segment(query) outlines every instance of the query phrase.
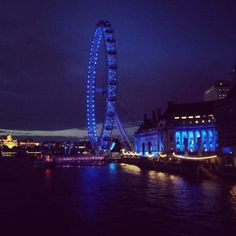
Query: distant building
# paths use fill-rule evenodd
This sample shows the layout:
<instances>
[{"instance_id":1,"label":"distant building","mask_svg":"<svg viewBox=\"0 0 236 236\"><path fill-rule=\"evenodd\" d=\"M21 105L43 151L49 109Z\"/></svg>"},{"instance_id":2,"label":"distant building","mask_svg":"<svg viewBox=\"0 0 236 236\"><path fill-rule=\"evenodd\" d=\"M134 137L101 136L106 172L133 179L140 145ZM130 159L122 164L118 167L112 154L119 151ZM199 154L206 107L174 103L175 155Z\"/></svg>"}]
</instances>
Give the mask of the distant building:
<instances>
[{"instance_id":1,"label":"distant building","mask_svg":"<svg viewBox=\"0 0 236 236\"><path fill-rule=\"evenodd\" d=\"M14 139L12 135L11 134L7 134L6 136L1 139L0 140L0 152L2 157L40 157L41 155L41 148L40 143L35 141L31 139L21 140Z\"/></svg>"},{"instance_id":2,"label":"distant building","mask_svg":"<svg viewBox=\"0 0 236 236\"><path fill-rule=\"evenodd\" d=\"M56 156L64 155L65 149L65 143L63 142L50 141L46 141L42 143L42 152L46 153L50 153Z\"/></svg>"},{"instance_id":3,"label":"distant building","mask_svg":"<svg viewBox=\"0 0 236 236\"><path fill-rule=\"evenodd\" d=\"M1 146L5 146L9 148L10 149L15 148L13 147L18 147L18 141L11 136L13 135L8 134L3 138L1 140Z\"/></svg>"},{"instance_id":4,"label":"distant building","mask_svg":"<svg viewBox=\"0 0 236 236\"><path fill-rule=\"evenodd\" d=\"M8 134L0 140L1 151L1 155L4 157L10 157L15 156L17 155L18 145L18 141L11 136L13 135Z\"/></svg>"},{"instance_id":5,"label":"distant building","mask_svg":"<svg viewBox=\"0 0 236 236\"><path fill-rule=\"evenodd\" d=\"M219 80L215 82L212 85L204 91L204 101L210 101L221 100L226 98L233 85L233 83L229 80Z\"/></svg>"},{"instance_id":6,"label":"distant building","mask_svg":"<svg viewBox=\"0 0 236 236\"><path fill-rule=\"evenodd\" d=\"M73 148L71 152L74 155L88 155L90 152L89 142L83 141L77 143L76 144L75 142Z\"/></svg>"},{"instance_id":7,"label":"distant building","mask_svg":"<svg viewBox=\"0 0 236 236\"><path fill-rule=\"evenodd\" d=\"M40 145L40 143L32 139L24 139L26 140L22 140L18 142L18 145L23 148L25 149L29 148L33 148L41 146Z\"/></svg>"},{"instance_id":8,"label":"distant building","mask_svg":"<svg viewBox=\"0 0 236 236\"><path fill-rule=\"evenodd\" d=\"M40 143L32 139L27 139L19 141L18 140L19 151L19 155L23 157L40 157L41 155L41 148Z\"/></svg>"},{"instance_id":9,"label":"distant building","mask_svg":"<svg viewBox=\"0 0 236 236\"><path fill-rule=\"evenodd\" d=\"M225 100L218 102L215 107L215 111L217 122L217 127L219 134L219 150L222 155L230 156L234 156L236 152L236 85L235 85L230 92ZM235 163L236 166L236 157L234 161Z\"/></svg>"},{"instance_id":10,"label":"distant building","mask_svg":"<svg viewBox=\"0 0 236 236\"><path fill-rule=\"evenodd\" d=\"M83 141L79 142L75 142L69 141L68 140L64 142L48 141L44 142L42 145L42 151L45 153L50 153L54 155L55 156L75 156L86 155L90 153L90 151L89 142Z\"/></svg>"}]
</instances>

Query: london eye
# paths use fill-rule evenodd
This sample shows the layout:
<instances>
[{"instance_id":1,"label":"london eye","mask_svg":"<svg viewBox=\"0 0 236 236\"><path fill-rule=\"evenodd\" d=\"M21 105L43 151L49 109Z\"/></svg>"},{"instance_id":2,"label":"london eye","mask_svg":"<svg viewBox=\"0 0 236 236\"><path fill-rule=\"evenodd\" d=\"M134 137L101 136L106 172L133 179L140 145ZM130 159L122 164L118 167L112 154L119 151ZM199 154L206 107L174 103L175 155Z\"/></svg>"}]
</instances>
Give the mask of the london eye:
<instances>
[{"instance_id":1,"label":"london eye","mask_svg":"<svg viewBox=\"0 0 236 236\"><path fill-rule=\"evenodd\" d=\"M98 21L96 29L92 40L89 58L87 84L87 122L88 134L92 149L98 153L101 153L109 150L112 144L112 140L111 138L114 125L116 117L116 109L117 87L117 53L115 44L115 40L111 26L110 22L106 21ZM106 75L105 88L103 92L105 101L105 107L104 118L100 135L99 136L97 131L96 114L96 98L95 94L97 89L96 84L97 63L99 50L102 40L104 43L106 63Z\"/></svg>"}]
</instances>

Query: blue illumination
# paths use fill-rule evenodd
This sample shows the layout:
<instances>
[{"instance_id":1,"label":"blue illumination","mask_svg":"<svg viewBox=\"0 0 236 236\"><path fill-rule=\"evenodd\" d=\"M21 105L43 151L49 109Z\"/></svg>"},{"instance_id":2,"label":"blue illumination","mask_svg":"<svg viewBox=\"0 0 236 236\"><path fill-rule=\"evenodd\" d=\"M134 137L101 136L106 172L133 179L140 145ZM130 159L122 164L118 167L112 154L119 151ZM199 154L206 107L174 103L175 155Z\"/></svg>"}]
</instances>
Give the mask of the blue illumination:
<instances>
[{"instance_id":1,"label":"blue illumination","mask_svg":"<svg viewBox=\"0 0 236 236\"><path fill-rule=\"evenodd\" d=\"M190 152L194 152L194 132L193 131L189 131L188 136L188 149Z\"/></svg>"},{"instance_id":2,"label":"blue illumination","mask_svg":"<svg viewBox=\"0 0 236 236\"><path fill-rule=\"evenodd\" d=\"M184 151L188 148L188 143L187 132L186 131L182 131L181 135L182 133L181 137L182 137L181 141L182 139L182 143L181 150Z\"/></svg>"},{"instance_id":3,"label":"blue illumination","mask_svg":"<svg viewBox=\"0 0 236 236\"><path fill-rule=\"evenodd\" d=\"M218 143L218 134L215 125L200 125L198 126L190 126L180 127L176 128L174 135L173 146L169 146L168 140L169 137L165 135L165 131L163 129L149 130L141 132L136 134L135 139L135 151L142 154L143 156L147 156L152 153L156 157L158 156L158 152L166 152L173 151L177 153L183 153L187 152L192 153L214 153L217 151ZM230 153L230 149L225 149L229 153Z\"/></svg>"},{"instance_id":4,"label":"blue illumination","mask_svg":"<svg viewBox=\"0 0 236 236\"><path fill-rule=\"evenodd\" d=\"M112 142L111 147L110 145L110 150L113 150L116 144L115 142Z\"/></svg>"},{"instance_id":5,"label":"blue illumination","mask_svg":"<svg viewBox=\"0 0 236 236\"><path fill-rule=\"evenodd\" d=\"M223 147L222 150L223 155L224 154L228 154L232 155L234 152L233 148L231 147Z\"/></svg>"},{"instance_id":6,"label":"blue illumination","mask_svg":"<svg viewBox=\"0 0 236 236\"><path fill-rule=\"evenodd\" d=\"M181 144L180 146L181 141L180 137L180 133L181 132L177 131L175 136L176 138L176 149L177 151L181 151Z\"/></svg>"},{"instance_id":7,"label":"blue illumination","mask_svg":"<svg viewBox=\"0 0 236 236\"><path fill-rule=\"evenodd\" d=\"M111 163L109 164L109 168L111 171L115 171L117 166L115 163Z\"/></svg>"},{"instance_id":8,"label":"blue illumination","mask_svg":"<svg viewBox=\"0 0 236 236\"><path fill-rule=\"evenodd\" d=\"M186 151L191 152L198 152L199 150L202 152L214 152L216 151L217 143L217 132L213 126L209 127L205 126L197 126L195 127L179 127L177 131L176 129L175 136L175 148L177 152L182 152Z\"/></svg>"},{"instance_id":9,"label":"blue illumination","mask_svg":"<svg viewBox=\"0 0 236 236\"><path fill-rule=\"evenodd\" d=\"M90 130L89 134L89 138L92 145L94 149L104 151L109 150L111 143L111 139L112 129L105 129L105 127L113 127L114 120L115 116L115 111L116 91L117 89L116 84L112 83L113 81L117 81L117 63L116 54L115 41L112 34L111 24L106 21L100 21L97 25L93 38L91 46L89 61L88 72L88 79L87 83L90 84L90 83L94 86L87 86L87 122L88 130ZM106 67L107 73L106 104L105 111L105 116L102 130L100 140L101 141L97 142L97 135L95 118L95 103L94 99L96 76L96 66L97 62L98 52L102 38L105 43L106 61L107 69ZM107 118L106 114L111 114ZM109 85L112 84L112 86Z\"/></svg>"},{"instance_id":10,"label":"blue illumination","mask_svg":"<svg viewBox=\"0 0 236 236\"><path fill-rule=\"evenodd\" d=\"M143 156L147 156L151 154L155 156L156 157L158 156L158 152L163 152L164 148L164 144L163 146L161 131L160 130L157 130L153 131L149 131L149 132L137 135L136 134L135 145L135 150L137 153L141 153Z\"/></svg>"}]
</instances>

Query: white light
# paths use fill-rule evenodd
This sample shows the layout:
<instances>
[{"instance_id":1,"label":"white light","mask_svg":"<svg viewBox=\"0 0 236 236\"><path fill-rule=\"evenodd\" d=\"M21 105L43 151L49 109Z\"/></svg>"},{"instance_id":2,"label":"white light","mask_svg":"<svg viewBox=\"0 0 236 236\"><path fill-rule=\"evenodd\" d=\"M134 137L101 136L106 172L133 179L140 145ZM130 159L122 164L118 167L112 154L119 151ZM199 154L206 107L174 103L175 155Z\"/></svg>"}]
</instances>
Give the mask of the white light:
<instances>
[{"instance_id":1,"label":"white light","mask_svg":"<svg viewBox=\"0 0 236 236\"><path fill-rule=\"evenodd\" d=\"M177 154L173 153L173 156L177 158L189 160L205 160L217 158L217 155L214 155L202 157L194 157L179 155L175 155Z\"/></svg>"}]
</instances>

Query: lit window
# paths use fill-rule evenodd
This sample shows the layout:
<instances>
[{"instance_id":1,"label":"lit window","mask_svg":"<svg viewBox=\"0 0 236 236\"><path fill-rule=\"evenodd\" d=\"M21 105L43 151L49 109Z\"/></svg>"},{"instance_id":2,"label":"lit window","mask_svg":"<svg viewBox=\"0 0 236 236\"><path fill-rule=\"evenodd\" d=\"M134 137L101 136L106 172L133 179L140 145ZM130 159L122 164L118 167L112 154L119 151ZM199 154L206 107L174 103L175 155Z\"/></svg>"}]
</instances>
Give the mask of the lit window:
<instances>
[{"instance_id":1,"label":"lit window","mask_svg":"<svg viewBox=\"0 0 236 236\"><path fill-rule=\"evenodd\" d=\"M202 118L200 117L202 116L199 115L195 116L195 118Z\"/></svg>"},{"instance_id":2,"label":"lit window","mask_svg":"<svg viewBox=\"0 0 236 236\"><path fill-rule=\"evenodd\" d=\"M174 117L174 119L180 119L180 117Z\"/></svg>"},{"instance_id":3,"label":"lit window","mask_svg":"<svg viewBox=\"0 0 236 236\"><path fill-rule=\"evenodd\" d=\"M192 119L194 117L192 116L188 116L189 119Z\"/></svg>"},{"instance_id":4,"label":"lit window","mask_svg":"<svg viewBox=\"0 0 236 236\"><path fill-rule=\"evenodd\" d=\"M181 117L181 119L188 119L186 118L188 117L185 116Z\"/></svg>"}]
</instances>

